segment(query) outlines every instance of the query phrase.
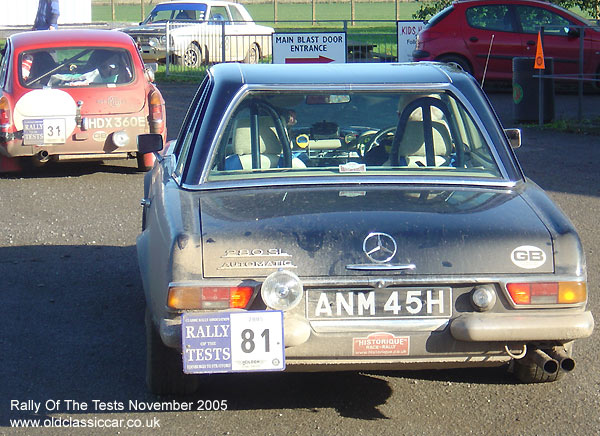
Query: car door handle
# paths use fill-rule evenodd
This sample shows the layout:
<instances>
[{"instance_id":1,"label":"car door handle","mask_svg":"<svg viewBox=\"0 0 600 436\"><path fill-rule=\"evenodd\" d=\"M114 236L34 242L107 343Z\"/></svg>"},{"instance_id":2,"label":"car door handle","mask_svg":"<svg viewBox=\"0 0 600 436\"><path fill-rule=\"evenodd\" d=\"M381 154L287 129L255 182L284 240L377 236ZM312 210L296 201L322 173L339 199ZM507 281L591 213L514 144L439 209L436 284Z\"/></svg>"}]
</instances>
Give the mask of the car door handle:
<instances>
[{"instance_id":1,"label":"car door handle","mask_svg":"<svg viewBox=\"0 0 600 436\"><path fill-rule=\"evenodd\" d=\"M151 200L148 198L143 198L140 203L141 206L145 208L149 208L151 204Z\"/></svg>"},{"instance_id":2,"label":"car door handle","mask_svg":"<svg viewBox=\"0 0 600 436\"><path fill-rule=\"evenodd\" d=\"M530 40L528 42L527 40L527 45L534 46L532 45L536 45L536 41Z\"/></svg>"},{"instance_id":3,"label":"car door handle","mask_svg":"<svg viewBox=\"0 0 600 436\"><path fill-rule=\"evenodd\" d=\"M479 38L475 36L471 36L469 39L470 41L476 43L474 42L478 42Z\"/></svg>"}]
</instances>

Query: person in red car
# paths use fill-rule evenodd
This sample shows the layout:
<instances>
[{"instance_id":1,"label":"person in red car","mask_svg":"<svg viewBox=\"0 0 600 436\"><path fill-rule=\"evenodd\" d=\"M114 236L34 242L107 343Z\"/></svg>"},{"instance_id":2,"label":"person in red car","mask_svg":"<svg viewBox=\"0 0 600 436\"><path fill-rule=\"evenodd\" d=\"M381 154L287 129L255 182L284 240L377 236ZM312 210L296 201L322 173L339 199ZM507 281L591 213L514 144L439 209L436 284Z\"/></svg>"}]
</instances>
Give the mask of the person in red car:
<instances>
[{"instance_id":1,"label":"person in red car","mask_svg":"<svg viewBox=\"0 0 600 436\"><path fill-rule=\"evenodd\" d=\"M132 77L131 69L126 64L121 53L111 50L97 50L91 55L89 63L93 66L97 66L92 70L82 74L54 74L50 77L49 86L85 86L96 83L127 83Z\"/></svg>"}]
</instances>

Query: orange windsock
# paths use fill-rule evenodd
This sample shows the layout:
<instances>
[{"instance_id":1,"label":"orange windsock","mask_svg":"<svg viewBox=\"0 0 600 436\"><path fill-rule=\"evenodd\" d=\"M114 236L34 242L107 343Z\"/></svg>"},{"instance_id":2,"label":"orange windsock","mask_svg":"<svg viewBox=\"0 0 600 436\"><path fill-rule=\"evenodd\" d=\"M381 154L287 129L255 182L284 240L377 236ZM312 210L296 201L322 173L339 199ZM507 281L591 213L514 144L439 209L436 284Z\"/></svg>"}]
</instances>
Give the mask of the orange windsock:
<instances>
[{"instance_id":1,"label":"orange windsock","mask_svg":"<svg viewBox=\"0 0 600 436\"><path fill-rule=\"evenodd\" d=\"M541 37L541 33L539 30L538 35L538 37L536 49L535 61L534 65L534 69L545 69L545 66L543 50Z\"/></svg>"}]
</instances>

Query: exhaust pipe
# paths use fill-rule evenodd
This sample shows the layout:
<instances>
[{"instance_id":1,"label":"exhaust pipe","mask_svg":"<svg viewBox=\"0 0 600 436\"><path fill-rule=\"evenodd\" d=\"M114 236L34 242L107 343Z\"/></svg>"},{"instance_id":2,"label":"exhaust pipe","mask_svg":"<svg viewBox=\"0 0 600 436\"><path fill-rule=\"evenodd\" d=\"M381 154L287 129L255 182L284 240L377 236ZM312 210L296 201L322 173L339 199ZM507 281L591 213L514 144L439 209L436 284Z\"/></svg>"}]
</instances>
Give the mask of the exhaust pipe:
<instances>
[{"instance_id":1,"label":"exhaust pipe","mask_svg":"<svg viewBox=\"0 0 600 436\"><path fill-rule=\"evenodd\" d=\"M49 154L47 150L41 150L36 156L38 161L42 163L44 163L48 161L49 159Z\"/></svg>"},{"instance_id":2,"label":"exhaust pipe","mask_svg":"<svg viewBox=\"0 0 600 436\"><path fill-rule=\"evenodd\" d=\"M40 150L36 155L32 156L31 161L34 167L38 167L38 168L43 166L48 162L50 158L49 154L47 150Z\"/></svg>"},{"instance_id":3,"label":"exhaust pipe","mask_svg":"<svg viewBox=\"0 0 600 436\"><path fill-rule=\"evenodd\" d=\"M558 371L560 366L558 361L547 354L543 351L539 349L534 349L526 355L539 367L543 369L543 371L550 375L555 375Z\"/></svg>"},{"instance_id":4,"label":"exhaust pipe","mask_svg":"<svg viewBox=\"0 0 600 436\"><path fill-rule=\"evenodd\" d=\"M566 353L565 348L561 346L557 346L547 350L548 356L557 361L560 367L560 369L566 372L571 372L575 367L575 360Z\"/></svg>"}]
</instances>

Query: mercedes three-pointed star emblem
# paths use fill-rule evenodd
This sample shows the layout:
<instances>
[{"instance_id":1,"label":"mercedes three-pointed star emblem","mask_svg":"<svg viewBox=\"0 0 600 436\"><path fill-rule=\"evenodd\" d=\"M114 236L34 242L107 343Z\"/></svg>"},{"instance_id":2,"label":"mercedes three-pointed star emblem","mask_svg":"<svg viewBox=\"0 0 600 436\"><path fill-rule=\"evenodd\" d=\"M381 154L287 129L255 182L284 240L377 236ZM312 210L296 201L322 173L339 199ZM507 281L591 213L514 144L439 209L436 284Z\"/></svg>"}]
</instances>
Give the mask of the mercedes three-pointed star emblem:
<instances>
[{"instance_id":1,"label":"mercedes three-pointed star emblem","mask_svg":"<svg viewBox=\"0 0 600 436\"><path fill-rule=\"evenodd\" d=\"M384 263L390 261L396 253L397 249L397 244L393 237L385 233L379 232L373 232L366 236L363 242L363 251L371 261L378 263Z\"/></svg>"}]
</instances>

